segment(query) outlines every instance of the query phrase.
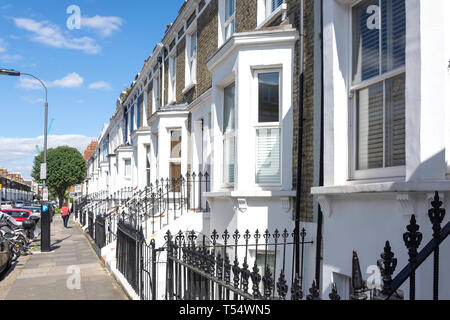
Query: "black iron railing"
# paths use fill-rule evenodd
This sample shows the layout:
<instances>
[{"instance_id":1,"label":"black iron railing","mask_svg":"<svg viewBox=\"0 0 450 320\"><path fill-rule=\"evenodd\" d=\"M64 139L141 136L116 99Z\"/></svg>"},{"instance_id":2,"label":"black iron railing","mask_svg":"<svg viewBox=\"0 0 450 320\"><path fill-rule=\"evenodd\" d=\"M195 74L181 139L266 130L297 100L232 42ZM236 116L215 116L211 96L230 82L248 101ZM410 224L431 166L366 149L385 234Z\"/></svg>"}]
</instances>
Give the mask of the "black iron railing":
<instances>
[{"instance_id":1,"label":"black iron railing","mask_svg":"<svg viewBox=\"0 0 450 320\"><path fill-rule=\"evenodd\" d=\"M401 299L405 298L398 293L401 286L409 280L409 295L410 300L416 300L416 270L433 254L433 300L439 300L439 276L440 270L439 266L440 250L440 245L447 239L450 234L450 223L443 227L441 226L446 213L439 196L439 192L435 192L434 201L431 202L432 207L427 213L432 224L433 232L433 237L419 253L418 250L423 240L423 236L417 223L415 215L413 215L407 228L407 232L403 234L403 239L409 255L409 263L393 278L394 273L397 269L398 261L392 249L389 241L387 241L380 260L378 260L377 264L382 276L382 282L381 290L377 289L368 290L362 278L357 253L354 253L353 288L352 299L359 300L363 300L368 299L368 292L372 298L378 300Z\"/></svg>"},{"instance_id":2,"label":"black iron railing","mask_svg":"<svg viewBox=\"0 0 450 320\"><path fill-rule=\"evenodd\" d=\"M295 235L286 230L281 234L277 229L273 234L268 231L262 234L257 230L253 235L247 230L243 235L238 231L230 235L226 230L221 237L215 230L209 238L203 236L200 245L197 241L198 235L194 232L187 234L181 232L173 237L169 231L166 236L167 243L166 300L261 300L284 299L299 300L303 299L303 263L300 274L296 274L294 265ZM306 244L312 244L311 240L306 242L306 231L302 229L300 243L303 252Z\"/></svg>"},{"instance_id":3,"label":"black iron railing","mask_svg":"<svg viewBox=\"0 0 450 320\"><path fill-rule=\"evenodd\" d=\"M100 248L103 248L106 244L106 237L105 218L101 215L97 215L95 221L95 241L96 245Z\"/></svg>"},{"instance_id":4,"label":"black iron railing","mask_svg":"<svg viewBox=\"0 0 450 320\"><path fill-rule=\"evenodd\" d=\"M90 211L88 213L88 232L91 238L94 238L94 227L95 229L94 222L94 213Z\"/></svg>"},{"instance_id":5,"label":"black iron railing","mask_svg":"<svg viewBox=\"0 0 450 320\"><path fill-rule=\"evenodd\" d=\"M130 188L123 188L115 193L99 192L78 199L76 209L80 216L80 223L84 226L89 225L89 217L85 217L86 212L92 212L94 216L101 215L105 217L106 228L107 232L106 237L106 244L116 240L117 227L117 223L119 219L136 228L142 227L146 237L160 230L185 214L189 211L210 211L203 193L210 190L209 174L203 174L189 173L177 179L159 179L142 190Z\"/></svg>"},{"instance_id":6,"label":"black iron railing","mask_svg":"<svg viewBox=\"0 0 450 320\"><path fill-rule=\"evenodd\" d=\"M142 248L139 244L143 243L143 236L142 231L138 230L122 221L119 220L117 232L117 247L116 252L117 264L117 268L136 292L140 292L140 273L139 275L142 253Z\"/></svg>"}]
</instances>

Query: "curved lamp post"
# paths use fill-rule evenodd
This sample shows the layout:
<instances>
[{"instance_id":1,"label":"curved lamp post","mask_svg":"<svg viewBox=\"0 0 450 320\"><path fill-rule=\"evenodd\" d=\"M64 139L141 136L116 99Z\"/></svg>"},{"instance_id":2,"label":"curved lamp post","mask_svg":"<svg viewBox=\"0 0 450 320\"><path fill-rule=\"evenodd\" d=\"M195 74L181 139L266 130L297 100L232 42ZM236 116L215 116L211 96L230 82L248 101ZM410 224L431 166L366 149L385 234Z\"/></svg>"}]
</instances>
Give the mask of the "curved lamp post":
<instances>
[{"instance_id":1,"label":"curved lamp post","mask_svg":"<svg viewBox=\"0 0 450 320\"><path fill-rule=\"evenodd\" d=\"M29 76L37 80L43 87L45 91L45 114L44 137L44 161L45 175L42 174L42 166L41 169L41 178L43 181L43 186L46 187L47 173L47 142L48 120L48 108L47 93L47 89L44 83L40 79L35 76L31 74L25 73L21 73L14 70L0 69L0 75L13 76L19 77L23 75ZM50 209L47 203L46 208L48 214L43 214L41 220L41 252L51 252L51 224ZM45 213L44 207L44 202L42 202L42 213Z\"/></svg>"},{"instance_id":2,"label":"curved lamp post","mask_svg":"<svg viewBox=\"0 0 450 320\"><path fill-rule=\"evenodd\" d=\"M43 164L44 162L45 169L47 169L47 141L48 119L48 101L47 99L48 95L47 88L44 83L44 82L35 76L31 74L26 73L22 73L14 70L0 69L0 75L13 76L19 77L22 75L29 76L37 80L43 87L45 91L45 115L44 136L44 159ZM47 176L46 173L43 179L43 185L45 188Z\"/></svg>"}]
</instances>

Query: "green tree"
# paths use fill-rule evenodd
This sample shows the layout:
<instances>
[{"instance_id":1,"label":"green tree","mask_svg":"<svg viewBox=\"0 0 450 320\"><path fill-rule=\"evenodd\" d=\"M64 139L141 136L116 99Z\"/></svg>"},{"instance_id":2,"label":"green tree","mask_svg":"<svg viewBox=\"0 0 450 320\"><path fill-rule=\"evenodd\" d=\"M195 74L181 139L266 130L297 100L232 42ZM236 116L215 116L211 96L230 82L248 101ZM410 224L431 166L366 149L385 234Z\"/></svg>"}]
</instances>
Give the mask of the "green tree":
<instances>
[{"instance_id":1,"label":"green tree","mask_svg":"<svg viewBox=\"0 0 450 320\"><path fill-rule=\"evenodd\" d=\"M82 183L86 177L86 163L81 153L77 149L65 146L54 149L49 149L47 153L47 179L46 183L52 193L56 194L61 206L64 202L66 193L70 187ZM40 174L41 165L43 162L43 152L35 157L32 173L32 177L37 181L41 183Z\"/></svg>"}]
</instances>

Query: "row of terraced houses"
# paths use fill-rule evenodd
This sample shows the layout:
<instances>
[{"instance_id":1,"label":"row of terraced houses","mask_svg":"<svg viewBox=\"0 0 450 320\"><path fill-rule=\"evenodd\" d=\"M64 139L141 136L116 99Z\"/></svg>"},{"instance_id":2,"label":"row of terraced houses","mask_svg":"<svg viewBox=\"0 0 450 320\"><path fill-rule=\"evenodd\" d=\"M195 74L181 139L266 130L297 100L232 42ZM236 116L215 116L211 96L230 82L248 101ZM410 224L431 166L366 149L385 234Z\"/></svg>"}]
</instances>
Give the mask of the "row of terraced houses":
<instances>
[{"instance_id":1,"label":"row of terraced houses","mask_svg":"<svg viewBox=\"0 0 450 320\"><path fill-rule=\"evenodd\" d=\"M190 230L209 235L213 232L257 230L294 230L297 222L306 233L302 246L301 269L302 291L306 293L315 279L317 297L327 298L335 285L340 298L347 299L363 292L371 284L357 285L358 280L374 279L375 286L389 285L389 276L394 277L410 260L403 235L413 215L421 228L423 243L417 246L418 252L433 236L428 210L437 195L442 203L440 209L447 208L450 195L450 24L445 14L450 8L447 0L187 0L128 89L121 94L110 122L103 128L96 150L88 162L88 178L85 184L85 195L100 194L114 195L124 189L143 190L158 181L200 176L206 182L190 194L199 201L186 215L152 232L153 239L162 239L167 231ZM433 297L433 283L430 279L434 259L427 259L416 271L417 298L427 299ZM247 257L263 270L268 261L282 266L283 252L276 247L258 256L258 247ZM449 243L442 242L440 265L443 271L450 266ZM398 291L406 298L410 297L412 283L405 281ZM396 261L385 259L376 266L383 250L394 252ZM354 249L358 254L362 274L355 270ZM399 265L390 275L382 265ZM442 274L438 281L443 284L449 280L447 274ZM448 291L440 290L441 297L450 298ZM446 215L442 223L450 221Z\"/></svg>"},{"instance_id":2,"label":"row of terraced houses","mask_svg":"<svg viewBox=\"0 0 450 320\"><path fill-rule=\"evenodd\" d=\"M20 174L8 172L6 169L0 169L0 201L32 201L34 196L33 184L32 181L25 181Z\"/></svg>"}]
</instances>

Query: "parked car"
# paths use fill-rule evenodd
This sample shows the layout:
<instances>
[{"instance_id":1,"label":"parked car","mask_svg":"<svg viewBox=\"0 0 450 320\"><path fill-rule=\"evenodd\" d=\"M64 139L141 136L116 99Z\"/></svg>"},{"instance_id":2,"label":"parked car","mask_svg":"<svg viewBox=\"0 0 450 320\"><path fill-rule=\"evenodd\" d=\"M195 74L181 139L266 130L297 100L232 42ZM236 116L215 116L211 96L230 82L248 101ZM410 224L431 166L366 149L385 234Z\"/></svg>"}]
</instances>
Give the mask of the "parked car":
<instances>
[{"instance_id":1,"label":"parked car","mask_svg":"<svg viewBox=\"0 0 450 320\"><path fill-rule=\"evenodd\" d=\"M5 209L7 210L2 210L0 211L10 216L15 220L18 222L22 222L30 218L31 214L31 212L27 210L21 209Z\"/></svg>"},{"instance_id":2,"label":"parked car","mask_svg":"<svg viewBox=\"0 0 450 320\"><path fill-rule=\"evenodd\" d=\"M6 201L2 201L0 205L0 210L5 209L12 209L13 207L11 203L11 202Z\"/></svg>"},{"instance_id":3,"label":"parked car","mask_svg":"<svg viewBox=\"0 0 450 320\"><path fill-rule=\"evenodd\" d=\"M25 204L24 201L16 201L14 205L16 207L14 208L21 209L24 207Z\"/></svg>"},{"instance_id":4,"label":"parked car","mask_svg":"<svg viewBox=\"0 0 450 320\"><path fill-rule=\"evenodd\" d=\"M41 212L42 210L40 206L26 206L22 209L24 210L28 210L29 211L33 214L39 214L43 213Z\"/></svg>"}]
</instances>

